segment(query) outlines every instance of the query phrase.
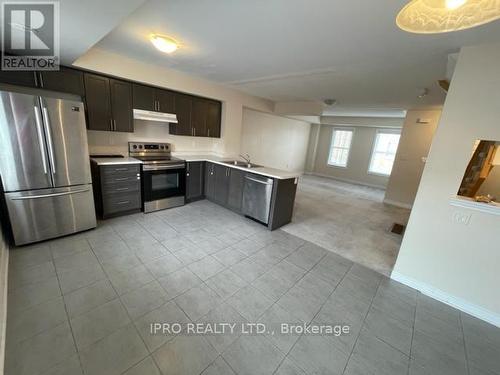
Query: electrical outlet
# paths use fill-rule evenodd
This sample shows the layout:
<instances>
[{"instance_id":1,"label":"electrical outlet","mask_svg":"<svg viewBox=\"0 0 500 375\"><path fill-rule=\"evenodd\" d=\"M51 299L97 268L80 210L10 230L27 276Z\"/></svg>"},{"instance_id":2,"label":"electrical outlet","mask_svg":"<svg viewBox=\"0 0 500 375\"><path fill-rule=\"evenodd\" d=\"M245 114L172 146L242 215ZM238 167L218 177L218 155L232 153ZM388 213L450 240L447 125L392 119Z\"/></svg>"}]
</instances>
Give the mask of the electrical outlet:
<instances>
[{"instance_id":1,"label":"electrical outlet","mask_svg":"<svg viewBox=\"0 0 500 375\"><path fill-rule=\"evenodd\" d=\"M469 225L472 216L473 215L469 213L457 212L459 211L453 213L453 222L459 224L465 225Z\"/></svg>"}]
</instances>

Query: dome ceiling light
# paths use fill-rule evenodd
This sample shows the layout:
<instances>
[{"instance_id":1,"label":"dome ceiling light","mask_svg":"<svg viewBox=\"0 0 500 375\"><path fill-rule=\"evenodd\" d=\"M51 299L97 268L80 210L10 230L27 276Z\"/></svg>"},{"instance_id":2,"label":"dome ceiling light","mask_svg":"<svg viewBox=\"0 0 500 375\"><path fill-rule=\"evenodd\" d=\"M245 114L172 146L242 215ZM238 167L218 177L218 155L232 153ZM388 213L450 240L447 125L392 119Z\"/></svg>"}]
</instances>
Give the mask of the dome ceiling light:
<instances>
[{"instance_id":1,"label":"dome ceiling light","mask_svg":"<svg viewBox=\"0 0 500 375\"><path fill-rule=\"evenodd\" d=\"M162 52L167 53L172 53L178 49L179 45L174 39L164 36L156 34L154 34L150 36L150 40L153 45L159 50Z\"/></svg>"},{"instance_id":2,"label":"dome ceiling light","mask_svg":"<svg viewBox=\"0 0 500 375\"><path fill-rule=\"evenodd\" d=\"M405 31L413 33L428 34L441 33L462 30L485 24L491 22L500 18L500 0L412 0L401 10L396 19L397 26Z\"/></svg>"}]
</instances>

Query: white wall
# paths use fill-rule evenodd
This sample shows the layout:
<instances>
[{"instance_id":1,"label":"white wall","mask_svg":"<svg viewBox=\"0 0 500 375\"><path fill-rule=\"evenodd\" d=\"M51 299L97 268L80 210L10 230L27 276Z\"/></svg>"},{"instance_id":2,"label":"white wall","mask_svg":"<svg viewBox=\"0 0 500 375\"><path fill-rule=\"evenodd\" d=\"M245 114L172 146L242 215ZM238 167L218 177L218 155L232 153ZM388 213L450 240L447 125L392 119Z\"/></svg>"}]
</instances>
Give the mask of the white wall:
<instances>
[{"instance_id":1,"label":"white wall","mask_svg":"<svg viewBox=\"0 0 500 375\"><path fill-rule=\"evenodd\" d=\"M384 201L387 203L409 208L412 206L418 189L425 164L421 157L427 157L429 152L434 134L441 115L441 109L427 110L414 109L407 112L393 169L387 187ZM418 119L428 121L428 123L418 123Z\"/></svg>"},{"instance_id":2,"label":"white wall","mask_svg":"<svg viewBox=\"0 0 500 375\"><path fill-rule=\"evenodd\" d=\"M103 152L121 149L123 141L133 140L170 142L174 143L174 151L191 153L196 152L212 152L222 155L235 155L239 153L242 124L243 106L265 112L272 112L275 104L268 100L251 96L230 88L209 81L184 74L177 71L148 64L112 53L93 48L77 60L74 65L83 68L149 84L219 100L223 102L222 115L222 137L218 139L176 136L170 136L166 127L161 125L151 126L144 124L136 124L136 132L132 134L122 134L105 132L89 131L89 147L91 153Z\"/></svg>"},{"instance_id":3,"label":"white wall","mask_svg":"<svg viewBox=\"0 0 500 375\"><path fill-rule=\"evenodd\" d=\"M368 170L377 129L382 128L401 128L403 124L403 119L397 118L345 117L322 117L322 123L319 129L313 128L311 135L312 140L309 144L307 159L308 161L308 172L313 174L381 188L385 188L389 180L386 176L377 175L368 173ZM349 157L348 166L344 168L332 166L328 164L332 135L335 126L346 126L354 129L354 134Z\"/></svg>"},{"instance_id":4,"label":"white wall","mask_svg":"<svg viewBox=\"0 0 500 375\"><path fill-rule=\"evenodd\" d=\"M241 136L241 154L248 153L251 157L252 162L271 167L284 170L304 173L311 124L305 122L260 112L245 108L243 111L243 126Z\"/></svg>"},{"instance_id":5,"label":"white wall","mask_svg":"<svg viewBox=\"0 0 500 375\"><path fill-rule=\"evenodd\" d=\"M500 229L500 216L490 214L450 205L450 197L456 195L471 154L471 149L476 139L500 140L500 44L462 48L455 72L425 168L406 232L392 276L396 279L452 304L470 313L500 326ZM468 224L460 224L454 219L463 215L471 215Z\"/></svg>"}]
</instances>

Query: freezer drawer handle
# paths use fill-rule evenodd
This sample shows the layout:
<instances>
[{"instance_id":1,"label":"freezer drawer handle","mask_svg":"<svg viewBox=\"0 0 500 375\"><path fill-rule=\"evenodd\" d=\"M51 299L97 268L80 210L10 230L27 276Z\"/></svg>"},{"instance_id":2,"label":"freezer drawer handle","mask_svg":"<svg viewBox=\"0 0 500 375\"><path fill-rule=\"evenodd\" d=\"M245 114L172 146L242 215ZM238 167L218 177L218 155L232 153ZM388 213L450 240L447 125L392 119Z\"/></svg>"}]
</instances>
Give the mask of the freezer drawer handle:
<instances>
[{"instance_id":1,"label":"freezer drawer handle","mask_svg":"<svg viewBox=\"0 0 500 375\"><path fill-rule=\"evenodd\" d=\"M47 163L44 143L43 134L40 116L39 109L37 106L34 106L35 119L39 141L39 146L41 154L42 162L44 171L44 175L48 173Z\"/></svg>"},{"instance_id":2,"label":"freezer drawer handle","mask_svg":"<svg viewBox=\"0 0 500 375\"><path fill-rule=\"evenodd\" d=\"M47 109L48 108L44 107L42 109L46 127L46 131L48 144L50 161L52 170L52 174L56 174L56 170L55 159L52 137L50 130L50 123Z\"/></svg>"},{"instance_id":3,"label":"freezer drawer handle","mask_svg":"<svg viewBox=\"0 0 500 375\"><path fill-rule=\"evenodd\" d=\"M64 192L51 194L37 195L29 196L17 197L11 199L13 200L28 200L45 198L49 198L59 196L71 195L76 194L88 192L90 189L88 188L86 189L79 190Z\"/></svg>"},{"instance_id":4,"label":"freezer drawer handle","mask_svg":"<svg viewBox=\"0 0 500 375\"><path fill-rule=\"evenodd\" d=\"M252 181L262 184L267 185L271 185L274 183L272 182L267 182L259 180L246 176L245 178Z\"/></svg>"}]
</instances>

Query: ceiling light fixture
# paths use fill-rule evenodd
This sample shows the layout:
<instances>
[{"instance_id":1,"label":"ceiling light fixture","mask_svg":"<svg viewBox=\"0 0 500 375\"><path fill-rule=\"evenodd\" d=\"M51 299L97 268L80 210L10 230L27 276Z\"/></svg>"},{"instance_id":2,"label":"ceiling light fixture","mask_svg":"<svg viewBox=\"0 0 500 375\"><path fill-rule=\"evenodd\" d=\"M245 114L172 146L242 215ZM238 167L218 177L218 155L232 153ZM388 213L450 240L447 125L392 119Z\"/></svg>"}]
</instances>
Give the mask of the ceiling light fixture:
<instances>
[{"instance_id":1,"label":"ceiling light fixture","mask_svg":"<svg viewBox=\"0 0 500 375\"><path fill-rule=\"evenodd\" d=\"M172 53L177 50L179 46L177 42L173 39L168 37L155 34L154 34L150 36L150 40L153 45L159 50L162 52L167 53Z\"/></svg>"},{"instance_id":2,"label":"ceiling light fixture","mask_svg":"<svg viewBox=\"0 0 500 375\"><path fill-rule=\"evenodd\" d=\"M419 93L418 96L419 99L422 99L429 95L429 89L427 88L422 88Z\"/></svg>"},{"instance_id":3,"label":"ceiling light fixture","mask_svg":"<svg viewBox=\"0 0 500 375\"><path fill-rule=\"evenodd\" d=\"M446 0L446 6L449 10L453 10L457 9L462 6L468 1L466 0Z\"/></svg>"},{"instance_id":4,"label":"ceiling light fixture","mask_svg":"<svg viewBox=\"0 0 500 375\"><path fill-rule=\"evenodd\" d=\"M426 34L442 33L467 29L491 22L500 18L500 0L411 0L399 13L396 19L398 27L408 32Z\"/></svg>"}]
</instances>

